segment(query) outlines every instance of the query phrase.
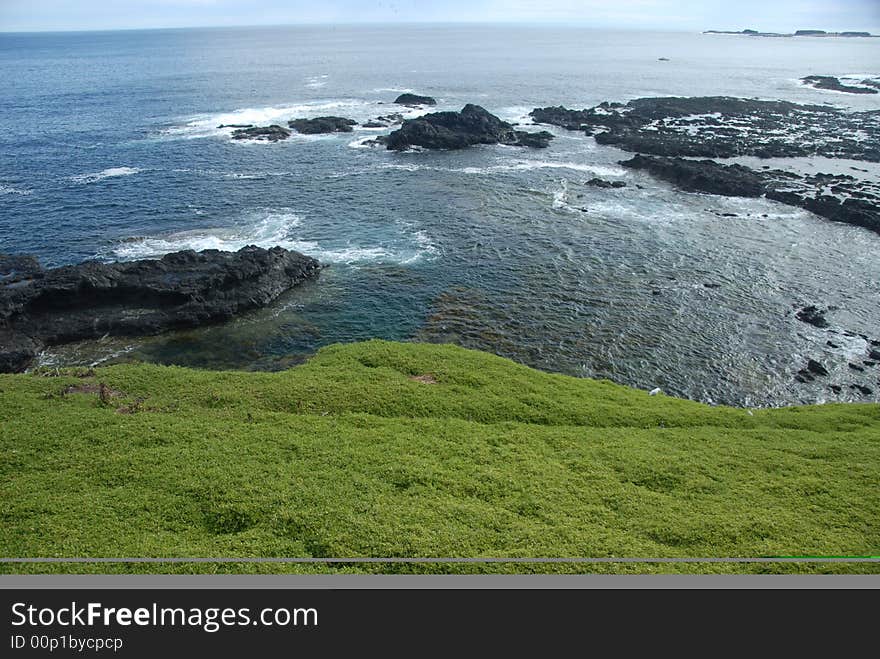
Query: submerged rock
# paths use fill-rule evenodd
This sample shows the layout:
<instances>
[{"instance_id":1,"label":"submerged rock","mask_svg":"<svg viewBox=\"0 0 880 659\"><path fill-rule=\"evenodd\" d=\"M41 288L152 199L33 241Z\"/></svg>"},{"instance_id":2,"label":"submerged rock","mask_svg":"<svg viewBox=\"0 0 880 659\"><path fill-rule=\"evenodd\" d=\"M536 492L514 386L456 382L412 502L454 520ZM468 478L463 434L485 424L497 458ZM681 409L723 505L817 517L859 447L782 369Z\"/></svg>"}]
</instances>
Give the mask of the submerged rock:
<instances>
[{"instance_id":1,"label":"submerged rock","mask_svg":"<svg viewBox=\"0 0 880 659\"><path fill-rule=\"evenodd\" d=\"M288 289L318 275L321 265L313 258L278 247L267 249L249 245L236 252L186 250L166 255L160 259L115 263L90 262L31 273L29 278L0 282L0 371L11 372L24 370L44 346L111 335L149 335L177 328L188 328L227 320L238 313L267 305ZM0 272L5 266L9 257L0 257Z\"/></svg>"},{"instance_id":2,"label":"submerged rock","mask_svg":"<svg viewBox=\"0 0 880 659\"><path fill-rule=\"evenodd\" d=\"M396 98L394 102L396 104L408 106L428 105L432 106L436 105L436 101L433 97L408 93L403 93Z\"/></svg>"},{"instance_id":3,"label":"submerged rock","mask_svg":"<svg viewBox=\"0 0 880 659\"><path fill-rule=\"evenodd\" d=\"M828 370L820 363L813 359L809 359L806 367L809 372L815 375L822 376L828 376L829 374Z\"/></svg>"},{"instance_id":4,"label":"submerged rock","mask_svg":"<svg viewBox=\"0 0 880 659\"><path fill-rule=\"evenodd\" d=\"M439 112L404 121L400 129L378 139L390 150L402 151L414 147L420 147L428 149L459 149L478 144L502 144L540 148L546 147L553 136L549 132L529 133L515 130L511 124L503 121L480 106L468 104L459 112Z\"/></svg>"},{"instance_id":5,"label":"submerged rock","mask_svg":"<svg viewBox=\"0 0 880 659\"><path fill-rule=\"evenodd\" d=\"M596 177L587 181L584 185L601 188L621 188L626 187L626 183L622 181L609 181Z\"/></svg>"},{"instance_id":6,"label":"submerged rock","mask_svg":"<svg viewBox=\"0 0 880 659\"><path fill-rule=\"evenodd\" d=\"M292 120L288 122L289 127L294 129L298 132L304 134L320 134L338 132L352 132L352 126L357 125L357 122L351 119L333 116L326 116L314 118L301 118Z\"/></svg>"},{"instance_id":7,"label":"submerged rock","mask_svg":"<svg viewBox=\"0 0 880 659\"><path fill-rule=\"evenodd\" d=\"M514 131L518 140L512 144L518 146L536 148L548 148L550 141L555 137L548 131L541 131L533 133L524 131Z\"/></svg>"},{"instance_id":8,"label":"submerged rock","mask_svg":"<svg viewBox=\"0 0 880 659\"><path fill-rule=\"evenodd\" d=\"M286 139L291 135L291 131L279 125L269 125L271 126L236 129L232 134L232 138L238 140L255 140L275 142Z\"/></svg>"},{"instance_id":9,"label":"submerged rock","mask_svg":"<svg viewBox=\"0 0 880 659\"><path fill-rule=\"evenodd\" d=\"M811 306L804 307L797 311L795 315L797 319L801 321L819 328L825 328L830 326L825 317L825 311L820 309L814 305L809 305Z\"/></svg>"}]
</instances>

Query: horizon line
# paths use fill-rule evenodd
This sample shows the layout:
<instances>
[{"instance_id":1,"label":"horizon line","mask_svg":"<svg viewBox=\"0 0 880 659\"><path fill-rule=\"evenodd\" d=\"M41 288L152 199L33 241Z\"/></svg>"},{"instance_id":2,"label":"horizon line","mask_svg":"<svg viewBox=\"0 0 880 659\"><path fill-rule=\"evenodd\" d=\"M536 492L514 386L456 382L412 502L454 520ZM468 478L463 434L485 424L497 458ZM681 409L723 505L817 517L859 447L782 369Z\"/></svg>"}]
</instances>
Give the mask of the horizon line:
<instances>
[{"instance_id":1,"label":"horizon line","mask_svg":"<svg viewBox=\"0 0 880 659\"><path fill-rule=\"evenodd\" d=\"M536 27L558 27L572 29L583 29L704 34L709 31L740 33L744 30L717 28L652 27L612 25L597 25L585 22L528 20L503 20L496 20L392 21L374 21L370 20L329 22L325 21L308 21L284 23L270 23L156 26L76 28L46 28L0 29L0 34L54 34L122 32L145 31L200 30L307 27L432 26L513 26ZM875 31L880 31L880 26L864 29L830 29L814 27L796 29L808 29L823 30L830 33L855 32L870 32L873 36ZM762 32L771 32L771 30L758 30Z\"/></svg>"}]
</instances>

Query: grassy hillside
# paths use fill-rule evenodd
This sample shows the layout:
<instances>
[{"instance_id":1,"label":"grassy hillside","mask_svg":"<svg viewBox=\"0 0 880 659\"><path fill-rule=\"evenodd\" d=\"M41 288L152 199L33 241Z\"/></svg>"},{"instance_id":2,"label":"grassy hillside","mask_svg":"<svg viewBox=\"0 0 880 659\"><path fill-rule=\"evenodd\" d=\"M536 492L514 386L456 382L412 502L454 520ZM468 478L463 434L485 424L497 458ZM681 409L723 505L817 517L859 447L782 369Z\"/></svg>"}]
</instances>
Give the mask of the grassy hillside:
<instances>
[{"instance_id":1,"label":"grassy hillside","mask_svg":"<svg viewBox=\"0 0 880 659\"><path fill-rule=\"evenodd\" d=\"M0 555L23 557L119 556L506 557L635 557L839 555L880 555L880 405L833 405L753 411L702 405L611 384L543 373L494 356L455 347L374 342L327 347L305 365L280 373L211 372L143 364L0 377ZM702 571L873 570L873 566L751 565L447 566L143 565L6 565L1 571L320 571L325 570L488 571Z\"/></svg>"}]
</instances>

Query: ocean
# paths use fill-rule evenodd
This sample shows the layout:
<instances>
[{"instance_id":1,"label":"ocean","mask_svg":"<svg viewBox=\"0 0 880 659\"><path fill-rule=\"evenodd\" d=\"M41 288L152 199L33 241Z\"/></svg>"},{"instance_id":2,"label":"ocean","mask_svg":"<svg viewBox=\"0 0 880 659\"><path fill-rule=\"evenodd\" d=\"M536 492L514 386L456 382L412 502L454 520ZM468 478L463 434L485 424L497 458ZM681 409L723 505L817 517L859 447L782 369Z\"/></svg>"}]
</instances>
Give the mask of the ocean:
<instances>
[{"instance_id":1,"label":"ocean","mask_svg":"<svg viewBox=\"0 0 880 659\"><path fill-rule=\"evenodd\" d=\"M880 235L770 201L685 193L617 163L631 155L581 134L548 127L557 136L547 150L488 145L455 152L390 152L363 145L383 130L355 127L354 133L294 137L276 144L233 141L221 124L272 123L331 114L362 121L395 111L424 112L391 104L403 90L435 96L440 110L476 103L508 121L528 124L531 108L562 104L578 108L648 96L732 95L865 109L880 109L880 95L853 95L804 87L798 79L811 74L875 76L880 72L880 39L778 39L685 33L615 32L564 27L397 25L210 29L0 35L0 252L35 254L46 267L99 259L147 258L182 249L237 249L248 244L294 248L331 265L316 280L284 295L275 305L219 326L135 340L116 338L51 348L40 357L43 365L106 363L133 359L214 369L281 369L301 362L323 345L375 338L446 342L484 350L548 371L598 378L707 402L756 406L852 399L848 387L837 397L821 384L798 384L793 376L808 358L833 350L845 366L831 375L846 384L846 355L863 352L861 338L841 335L838 347L828 348L824 333L793 318L795 308L808 304L834 308L835 323L856 335L880 329ZM628 182L624 189L598 189L583 185L592 177ZM807 159L795 165L815 173L828 164Z\"/></svg>"}]
</instances>

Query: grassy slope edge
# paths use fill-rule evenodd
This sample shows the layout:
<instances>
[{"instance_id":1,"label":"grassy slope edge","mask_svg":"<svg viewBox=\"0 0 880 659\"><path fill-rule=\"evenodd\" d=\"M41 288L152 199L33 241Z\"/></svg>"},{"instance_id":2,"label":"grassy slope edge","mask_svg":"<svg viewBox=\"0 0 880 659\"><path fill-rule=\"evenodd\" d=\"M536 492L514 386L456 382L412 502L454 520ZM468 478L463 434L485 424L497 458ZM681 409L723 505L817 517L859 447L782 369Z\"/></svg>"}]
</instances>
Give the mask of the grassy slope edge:
<instances>
[{"instance_id":1,"label":"grassy slope edge","mask_svg":"<svg viewBox=\"0 0 880 659\"><path fill-rule=\"evenodd\" d=\"M543 373L491 355L450 346L372 341L327 347L302 366L279 373L214 372L150 365L122 365L81 372L0 376L0 554L7 557L138 556L168 557L352 556L401 557L626 557L868 555L880 552L880 404L840 404L751 411L704 405L597 381ZM0 571L342 571L389 570L389 566L346 566L88 565L5 564ZM504 566L390 566L404 571L767 571L759 566ZM825 570L826 566L778 566L772 571ZM838 570L874 571L874 566L862 564Z\"/></svg>"}]
</instances>

